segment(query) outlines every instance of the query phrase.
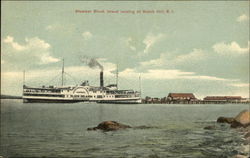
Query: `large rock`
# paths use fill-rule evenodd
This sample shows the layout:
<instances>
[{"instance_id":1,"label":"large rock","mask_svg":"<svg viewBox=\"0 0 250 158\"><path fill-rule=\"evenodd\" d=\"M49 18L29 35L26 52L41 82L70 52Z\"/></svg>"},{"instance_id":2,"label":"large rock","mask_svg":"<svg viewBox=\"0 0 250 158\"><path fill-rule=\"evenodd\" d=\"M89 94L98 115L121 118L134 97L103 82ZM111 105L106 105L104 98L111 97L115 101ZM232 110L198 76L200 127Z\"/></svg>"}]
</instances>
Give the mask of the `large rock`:
<instances>
[{"instance_id":1,"label":"large rock","mask_svg":"<svg viewBox=\"0 0 250 158\"><path fill-rule=\"evenodd\" d=\"M235 154L234 158L248 158L248 157L244 155L238 155L240 154L236 155Z\"/></svg>"},{"instance_id":2,"label":"large rock","mask_svg":"<svg viewBox=\"0 0 250 158\"><path fill-rule=\"evenodd\" d=\"M226 123L230 124L234 122L235 119L231 117L219 117L217 120L218 123Z\"/></svg>"},{"instance_id":3,"label":"large rock","mask_svg":"<svg viewBox=\"0 0 250 158\"><path fill-rule=\"evenodd\" d=\"M129 125L122 124L115 121L103 121L105 122L101 122L97 127L91 128L86 129L89 130L96 130L100 129L98 130L109 131L113 131L122 129L131 128Z\"/></svg>"},{"instance_id":4,"label":"large rock","mask_svg":"<svg viewBox=\"0 0 250 158\"><path fill-rule=\"evenodd\" d=\"M249 110L245 110L241 112L235 117L235 118L231 125L232 128L241 127L246 127L250 125L250 112Z\"/></svg>"},{"instance_id":5,"label":"large rock","mask_svg":"<svg viewBox=\"0 0 250 158\"><path fill-rule=\"evenodd\" d=\"M219 117L217 120L218 123L226 123L231 124L231 126L232 128L243 127L245 128L249 126L250 124L250 112L249 110L245 110L241 112L234 118L230 117Z\"/></svg>"}]
</instances>

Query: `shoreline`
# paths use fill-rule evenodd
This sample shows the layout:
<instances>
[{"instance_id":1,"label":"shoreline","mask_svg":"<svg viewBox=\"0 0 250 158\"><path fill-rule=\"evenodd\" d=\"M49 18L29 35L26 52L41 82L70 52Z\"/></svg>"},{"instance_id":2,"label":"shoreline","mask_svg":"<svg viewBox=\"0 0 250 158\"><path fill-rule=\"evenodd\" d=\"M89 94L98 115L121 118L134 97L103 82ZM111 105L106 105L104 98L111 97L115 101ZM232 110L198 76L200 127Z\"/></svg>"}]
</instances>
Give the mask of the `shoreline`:
<instances>
[{"instance_id":1,"label":"shoreline","mask_svg":"<svg viewBox=\"0 0 250 158\"><path fill-rule=\"evenodd\" d=\"M208 102L200 101L194 102L196 101L188 102L181 102L183 101L177 102L148 102L142 101L141 105L142 104L188 104L192 105L197 104L203 105L201 104L249 104L250 102ZM21 100L24 98L20 97L1 97L0 99L3 100ZM84 101L81 102L84 103ZM41 103L43 102L38 102ZM73 101L72 103L74 103Z\"/></svg>"}]
</instances>

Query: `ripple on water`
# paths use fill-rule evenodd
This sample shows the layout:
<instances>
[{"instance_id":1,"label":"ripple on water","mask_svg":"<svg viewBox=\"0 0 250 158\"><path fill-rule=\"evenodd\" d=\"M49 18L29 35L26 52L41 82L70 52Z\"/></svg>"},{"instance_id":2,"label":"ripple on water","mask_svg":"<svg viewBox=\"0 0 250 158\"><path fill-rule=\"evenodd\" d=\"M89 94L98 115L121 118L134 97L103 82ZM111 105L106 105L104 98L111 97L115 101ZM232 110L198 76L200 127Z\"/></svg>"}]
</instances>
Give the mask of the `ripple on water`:
<instances>
[{"instance_id":1,"label":"ripple on water","mask_svg":"<svg viewBox=\"0 0 250 158\"><path fill-rule=\"evenodd\" d=\"M243 141L237 132L233 130L226 124L217 124L215 121L218 116L230 116L236 114L247 106L243 105L194 105L139 105L120 105L93 104L89 105L75 104L25 104L8 101L4 109L4 113L1 117L6 121L2 123L5 127L1 137L1 154L8 156L25 157L69 157L120 158L159 158L171 157L186 158L198 158L229 157L235 155L244 151L247 146L241 147ZM90 131L86 131L87 128L96 125L105 120L113 120L133 126L157 126L157 128L139 129L131 129L112 132ZM204 130L203 128L210 125L216 125L215 130ZM225 111L228 107L230 110Z\"/></svg>"}]
</instances>

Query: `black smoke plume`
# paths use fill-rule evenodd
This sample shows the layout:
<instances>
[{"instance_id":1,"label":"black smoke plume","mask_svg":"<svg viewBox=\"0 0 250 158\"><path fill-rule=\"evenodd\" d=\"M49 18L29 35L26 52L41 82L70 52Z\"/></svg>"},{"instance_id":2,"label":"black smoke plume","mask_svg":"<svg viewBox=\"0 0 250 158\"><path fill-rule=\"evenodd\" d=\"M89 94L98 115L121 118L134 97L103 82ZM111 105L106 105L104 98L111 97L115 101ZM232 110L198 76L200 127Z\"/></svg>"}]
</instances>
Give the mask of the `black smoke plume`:
<instances>
[{"instance_id":1,"label":"black smoke plume","mask_svg":"<svg viewBox=\"0 0 250 158\"><path fill-rule=\"evenodd\" d=\"M85 56L80 60L83 62L91 68L96 68L97 67L102 70L100 71L103 71L103 66L95 59L97 58L90 58Z\"/></svg>"}]
</instances>

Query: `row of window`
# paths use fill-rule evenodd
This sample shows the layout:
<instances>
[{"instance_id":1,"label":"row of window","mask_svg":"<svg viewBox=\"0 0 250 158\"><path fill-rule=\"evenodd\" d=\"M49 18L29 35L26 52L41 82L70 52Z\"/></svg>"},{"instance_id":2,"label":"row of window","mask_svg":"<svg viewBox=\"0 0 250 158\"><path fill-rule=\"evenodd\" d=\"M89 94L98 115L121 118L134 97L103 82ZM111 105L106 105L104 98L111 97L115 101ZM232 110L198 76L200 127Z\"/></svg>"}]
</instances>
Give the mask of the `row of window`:
<instances>
[{"instance_id":1,"label":"row of window","mask_svg":"<svg viewBox=\"0 0 250 158\"><path fill-rule=\"evenodd\" d=\"M35 90L31 89L27 89L23 91L26 92L38 92L49 93L47 92L52 93L59 93L62 91L60 90Z\"/></svg>"},{"instance_id":2,"label":"row of window","mask_svg":"<svg viewBox=\"0 0 250 158\"><path fill-rule=\"evenodd\" d=\"M129 95L118 95L114 97L117 98L130 98L135 96Z\"/></svg>"},{"instance_id":3,"label":"row of window","mask_svg":"<svg viewBox=\"0 0 250 158\"><path fill-rule=\"evenodd\" d=\"M32 94L24 93L25 96L40 96L53 97L62 97L63 99L64 95L59 95L51 94L53 95L49 94Z\"/></svg>"},{"instance_id":4,"label":"row of window","mask_svg":"<svg viewBox=\"0 0 250 158\"><path fill-rule=\"evenodd\" d=\"M94 94L93 98L106 98L104 97L109 98L113 98L115 96L105 96L99 95L95 96Z\"/></svg>"},{"instance_id":5,"label":"row of window","mask_svg":"<svg viewBox=\"0 0 250 158\"><path fill-rule=\"evenodd\" d=\"M65 97L69 97L73 98L74 97L78 98L83 97L87 97L92 98L90 97L99 98L104 98L104 97L105 96L100 95L95 96L94 94L94 96L88 95L89 96L81 95L68 95L52 94L36 94L24 93L25 96L39 96L54 97L63 97L61 98ZM113 97L118 98L128 98L133 96L123 96L125 95L121 96L114 96L108 95L106 96L105 97L108 98L115 98Z\"/></svg>"},{"instance_id":6,"label":"row of window","mask_svg":"<svg viewBox=\"0 0 250 158\"><path fill-rule=\"evenodd\" d=\"M89 97L91 96L79 95L65 95L65 97Z\"/></svg>"}]
</instances>

